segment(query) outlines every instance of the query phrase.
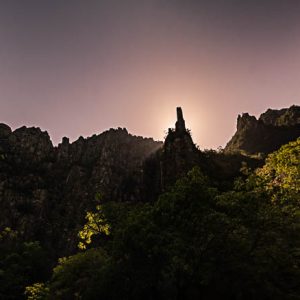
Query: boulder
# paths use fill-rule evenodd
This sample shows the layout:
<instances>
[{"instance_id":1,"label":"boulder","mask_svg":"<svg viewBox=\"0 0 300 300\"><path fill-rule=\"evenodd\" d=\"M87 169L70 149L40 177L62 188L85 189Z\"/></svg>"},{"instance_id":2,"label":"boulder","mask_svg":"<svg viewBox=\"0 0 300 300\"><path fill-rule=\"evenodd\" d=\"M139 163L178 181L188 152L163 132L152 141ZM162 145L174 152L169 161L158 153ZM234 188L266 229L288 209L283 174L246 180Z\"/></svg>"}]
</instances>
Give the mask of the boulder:
<instances>
[{"instance_id":1,"label":"boulder","mask_svg":"<svg viewBox=\"0 0 300 300\"><path fill-rule=\"evenodd\" d=\"M7 125L3 123L0 123L0 138L7 138L12 132L11 128Z\"/></svg>"}]
</instances>

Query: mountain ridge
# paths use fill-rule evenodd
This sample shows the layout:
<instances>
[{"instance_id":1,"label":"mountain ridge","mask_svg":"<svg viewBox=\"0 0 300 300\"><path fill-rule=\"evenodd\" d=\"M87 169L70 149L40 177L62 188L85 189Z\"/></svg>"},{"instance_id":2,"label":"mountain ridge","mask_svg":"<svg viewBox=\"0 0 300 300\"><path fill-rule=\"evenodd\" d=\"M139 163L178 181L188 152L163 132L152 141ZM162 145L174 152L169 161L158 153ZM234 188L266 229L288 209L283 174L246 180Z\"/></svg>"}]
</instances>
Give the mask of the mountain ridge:
<instances>
[{"instance_id":1,"label":"mountain ridge","mask_svg":"<svg viewBox=\"0 0 300 300\"><path fill-rule=\"evenodd\" d=\"M263 164L263 159L246 157L243 148L233 148L237 145L231 141L224 151L200 151L195 145L188 130L186 129L181 108L177 108L177 121L174 129L170 129L164 143L155 141L151 138L131 135L125 128L111 129L100 134L85 138L81 137L71 143L65 136L60 144L53 146L48 133L36 127L21 127L13 131L8 125L0 124L0 229L9 227L19 231L25 240L38 240L46 247L55 245L57 253L61 256L70 253L76 249L78 228L84 223L85 213L101 202L109 201L140 202L155 201L159 195L173 185L177 179L184 175L194 166L199 166L203 172L219 185L218 187L225 190L233 184L234 178L244 175L240 170L246 166L253 169ZM242 132L244 140L251 139L250 133L263 127L276 135L279 127L286 133L291 128L285 125L279 126L267 125L254 117L244 114L238 118L238 132ZM290 110L282 110L280 114L269 111L262 117L276 123L278 118L284 122L289 122L291 114L284 118ZM296 106L291 111L297 111L292 118L298 117L298 108ZM298 122L294 127L298 128ZM271 145L267 150L275 146Z\"/></svg>"},{"instance_id":2,"label":"mountain ridge","mask_svg":"<svg viewBox=\"0 0 300 300\"><path fill-rule=\"evenodd\" d=\"M281 145L285 144L295 139L300 136L300 106L292 105L291 107L278 110L274 109L269 109L265 112L261 114L259 118L252 116L247 113L238 116L237 121L237 130L225 147L225 152L238 152L251 155L260 153L267 154L279 149Z\"/></svg>"}]
</instances>

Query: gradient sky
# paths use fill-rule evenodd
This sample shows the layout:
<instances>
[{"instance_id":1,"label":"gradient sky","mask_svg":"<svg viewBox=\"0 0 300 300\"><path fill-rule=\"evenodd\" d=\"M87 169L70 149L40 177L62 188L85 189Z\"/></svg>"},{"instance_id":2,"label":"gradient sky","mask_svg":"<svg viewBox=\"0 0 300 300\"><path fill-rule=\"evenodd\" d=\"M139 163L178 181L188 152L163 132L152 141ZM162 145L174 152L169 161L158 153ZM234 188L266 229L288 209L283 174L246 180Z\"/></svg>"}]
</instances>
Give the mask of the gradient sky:
<instances>
[{"instance_id":1,"label":"gradient sky","mask_svg":"<svg viewBox=\"0 0 300 300\"><path fill-rule=\"evenodd\" d=\"M300 0L206 0L135 0L78 1L74 0L0 0L0 121L9 125L14 129L23 125L40 127L48 131L54 144L58 144L63 136L68 136L71 140L101 132L112 127L126 127L130 133L162 139L168 127L174 127L176 106L182 106L187 127L191 129L194 141L203 149L224 146L234 133L238 114L248 112L257 116L268 108L281 108L300 103Z\"/></svg>"}]
</instances>

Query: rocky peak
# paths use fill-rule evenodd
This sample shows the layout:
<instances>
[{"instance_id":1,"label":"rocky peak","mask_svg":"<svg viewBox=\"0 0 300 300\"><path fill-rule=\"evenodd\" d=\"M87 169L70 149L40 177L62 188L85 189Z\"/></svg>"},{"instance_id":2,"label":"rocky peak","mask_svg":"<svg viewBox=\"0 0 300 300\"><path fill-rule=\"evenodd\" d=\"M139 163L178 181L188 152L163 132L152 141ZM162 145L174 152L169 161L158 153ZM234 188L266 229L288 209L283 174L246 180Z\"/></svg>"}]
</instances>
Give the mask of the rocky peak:
<instances>
[{"instance_id":1,"label":"rocky peak","mask_svg":"<svg viewBox=\"0 0 300 300\"><path fill-rule=\"evenodd\" d=\"M183 113L181 107L177 107L177 120L175 124L175 131L178 133L182 133L186 132L185 123L184 119L183 118Z\"/></svg>"},{"instance_id":2,"label":"rocky peak","mask_svg":"<svg viewBox=\"0 0 300 300\"><path fill-rule=\"evenodd\" d=\"M259 119L267 125L278 126L293 126L299 124L300 124L300 106L299 106L294 105L289 108L279 109L281 110L268 109L265 113L261 114L260 118Z\"/></svg>"},{"instance_id":3,"label":"rocky peak","mask_svg":"<svg viewBox=\"0 0 300 300\"><path fill-rule=\"evenodd\" d=\"M8 138L9 146L11 150L11 153L14 153L18 159L26 160L29 165L32 163L39 163L43 161L51 158L53 154L53 146L48 133L46 131L42 131L40 128L23 126L23 127L17 129L10 134Z\"/></svg>"},{"instance_id":4,"label":"rocky peak","mask_svg":"<svg viewBox=\"0 0 300 300\"><path fill-rule=\"evenodd\" d=\"M257 120L255 116L252 116L247 113L243 113L242 115L238 115L237 122L237 130L241 130L246 127L251 127L256 126L257 122Z\"/></svg>"},{"instance_id":5,"label":"rocky peak","mask_svg":"<svg viewBox=\"0 0 300 300\"><path fill-rule=\"evenodd\" d=\"M112 129L88 138L81 137L71 143L67 137L63 138L61 143L56 147L53 146L48 133L34 127L28 128L24 126L12 132L8 125L0 124L0 229L10 227L22 231L27 239L33 236L38 239L47 241L53 239L57 240L57 247L64 251L76 247L76 237L78 229L74 224L80 225L83 221L86 211L94 208L97 202L96 195L101 194L101 201L111 200L120 201L137 201L146 198L143 192L143 162L152 153L162 147L162 143L146 138L130 135L125 128ZM71 239L73 243L65 243Z\"/></svg>"},{"instance_id":6,"label":"rocky peak","mask_svg":"<svg viewBox=\"0 0 300 300\"><path fill-rule=\"evenodd\" d=\"M253 154L262 153L266 154L276 150L282 145L294 140L300 136L300 107L295 105L288 108L286 108L279 110L268 109L265 113L261 114L258 120L253 116L251 116L247 113L238 116L237 123L237 130L233 137L227 144L225 148L225 152L241 152L247 154Z\"/></svg>"},{"instance_id":7,"label":"rocky peak","mask_svg":"<svg viewBox=\"0 0 300 300\"><path fill-rule=\"evenodd\" d=\"M164 145L164 149L167 151L170 147L170 149L178 146L179 148L183 148L191 152L194 150L195 146L192 140L190 133L190 131L186 129L182 109L181 107L177 107L176 112L177 110L177 120L175 124L175 129L173 128L169 128L167 137L166 137Z\"/></svg>"},{"instance_id":8,"label":"rocky peak","mask_svg":"<svg viewBox=\"0 0 300 300\"><path fill-rule=\"evenodd\" d=\"M0 123L0 139L2 138L6 138L10 135L12 131L10 127L7 125L3 123Z\"/></svg>"},{"instance_id":9,"label":"rocky peak","mask_svg":"<svg viewBox=\"0 0 300 300\"><path fill-rule=\"evenodd\" d=\"M177 120L175 124L175 129L170 128L164 144L162 152L161 169L161 179L162 189L170 185L177 179L188 171L195 165L199 162L199 151L193 142L190 132L186 129L182 111L181 107L177 107Z\"/></svg>"}]
</instances>

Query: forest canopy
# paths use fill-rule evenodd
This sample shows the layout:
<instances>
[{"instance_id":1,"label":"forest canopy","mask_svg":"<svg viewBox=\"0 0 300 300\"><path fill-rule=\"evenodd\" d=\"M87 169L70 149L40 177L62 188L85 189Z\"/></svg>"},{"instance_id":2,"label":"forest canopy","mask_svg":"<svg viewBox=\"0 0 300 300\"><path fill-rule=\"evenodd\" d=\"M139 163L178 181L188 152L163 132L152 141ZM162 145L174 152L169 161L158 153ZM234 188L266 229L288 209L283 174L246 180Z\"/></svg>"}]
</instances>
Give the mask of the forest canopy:
<instances>
[{"instance_id":1,"label":"forest canopy","mask_svg":"<svg viewBox=\"0 0 300 300\"><path fill-rule=\"evenodd\" d=\"M245 178L237 178L234 189L220 192L200 168L195 167L169 190L152 203L133 203L111 202L103 203L93 211L87 213L86 223L79 233L80 248L76 254L60 259L58 265L54 267L51 279L43 283L39 282L26 288L27 299L250 299L300 299L300 259L300 139L283 146L280 150L269 155L264 166L251 173Z\"/></svg>"}]
</instances>

